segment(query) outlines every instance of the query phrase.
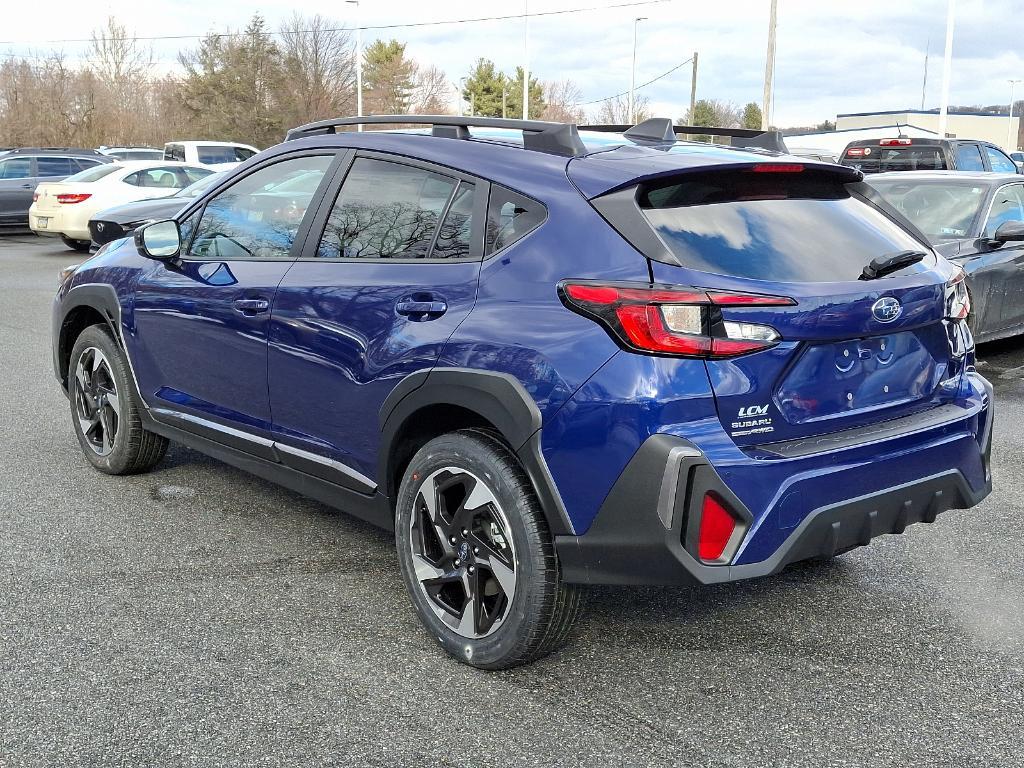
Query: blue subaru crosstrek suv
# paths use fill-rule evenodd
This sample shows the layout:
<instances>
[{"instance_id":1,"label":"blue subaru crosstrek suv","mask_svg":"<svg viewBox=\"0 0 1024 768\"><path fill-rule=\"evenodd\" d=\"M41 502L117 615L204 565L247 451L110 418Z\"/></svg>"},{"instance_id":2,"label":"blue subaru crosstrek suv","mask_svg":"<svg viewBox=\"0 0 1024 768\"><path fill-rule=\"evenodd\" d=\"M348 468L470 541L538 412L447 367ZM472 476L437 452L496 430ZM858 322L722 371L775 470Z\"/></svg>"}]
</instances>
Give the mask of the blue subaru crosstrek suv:
<instances>
[{"instance_id":1,"label":"blue subaru crosstrek suv","mask_svg":"<svg viewBox=\"0 0 1024 768\"><path fill-rule=\"evenodd\" d=\"M476 118L404 116L323 121L290 131L287 141L246 161L169 221L150 223L64 274L54 306L53 351L57 376L69 396L73 427L87 459L101 472L130 475L156 466L171 439L394 531L399 567L418 617L446 650L464 662L490 670L528 662L564 644L588 584L711 584L771 574L798 560L831 557L951 509L972 507L991 491L992 386L976 372L964 273L934 253L923 236L875 195L853 168L797 159L764 149L680 141L666 119L593 131L567 124ZM400 122L427 128L354 132L352 124Z\"/></svg>"}]
</instances>

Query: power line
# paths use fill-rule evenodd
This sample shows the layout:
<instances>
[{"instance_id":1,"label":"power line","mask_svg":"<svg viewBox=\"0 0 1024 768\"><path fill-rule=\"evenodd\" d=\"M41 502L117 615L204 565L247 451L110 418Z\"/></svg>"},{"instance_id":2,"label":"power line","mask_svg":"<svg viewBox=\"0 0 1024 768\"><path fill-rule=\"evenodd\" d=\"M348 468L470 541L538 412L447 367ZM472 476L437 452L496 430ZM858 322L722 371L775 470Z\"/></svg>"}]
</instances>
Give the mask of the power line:
<instances>
[{"instance_id":1,"label":"power line","mask_svg":"<svg viewBox=\"0 0 1024 768\"><path fill-rule=\"evenodd\" d=\"M632 2L624 2L603 6L594 6L559 10L462 19L361 26L357 29L368 31L464 24L574 14L667 3L673 0L636 0ZM198 39L206 37L235 37L246 36L245 32L176 35L138 36L118 38L134 42L169 40ZM71 43L92 43L94 38L79 38L77 39L58 39L34 41L0 41L0 45L29 45ZM349 31L356 28L342 27L319 30L306 30L270 31L267 35L303 34L314 31L333 32ZM102 41L111 38L99 37L95 39Z\"/></svg>"},{"instance_id":2,"label":"power line","mask_svg":"<svg viewBox=\"0 0 1024 768\"><path fill-rule=\"evenodd\" d=\"M636 86L635 90L639 90L669 75L693 61L693 56L662 74L640 85ZM572 106L585 106L595 104L619 97L628 94L629 89L611 96L585 102L576 102Z\"/></svg>"}]
</instances>

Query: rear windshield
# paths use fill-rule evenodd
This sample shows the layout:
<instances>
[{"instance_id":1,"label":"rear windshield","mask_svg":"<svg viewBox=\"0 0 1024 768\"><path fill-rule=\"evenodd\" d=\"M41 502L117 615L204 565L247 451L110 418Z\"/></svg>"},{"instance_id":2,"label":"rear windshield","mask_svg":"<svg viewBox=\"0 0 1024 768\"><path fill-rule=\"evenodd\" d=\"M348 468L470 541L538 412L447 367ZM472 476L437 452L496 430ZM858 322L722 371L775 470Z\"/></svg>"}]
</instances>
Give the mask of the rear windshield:
<instances>
[{"instance_id":1,"label":"rear windshield","mask_svg":"<svg viewBox=\"0 0 1024 768\"><path fill-rule=\"evenodd\" d=\"M124 167L116 163L106 163L79 172L64 179L64 182L94 182Z\"/></svg>"},{"instance_id":2,"label":"rear windshield","mask_svg":"<svg viewBox=\"0 0 1024 768\"><path fill-rule=\"evenodd\" d=\"M853 167L866 173L894 171L933 170L946 170L945 160L941 148L937 146L868 147L857 147L851 156L849 148L844 154L842 164Z\"/></svg>"},{"instance_id":3,"label":"rear windshield","mask_svg":"<svg viewBox=\"0 0 1024 768\"><path fill-rule=\"evenodd\" d=\"M681 265L701 271L753 279L801 282L826 282L858 279L865 265L878 256L906 250L921 250L921 243L871 205L852 195L842 183L818 175L790 173L761 173L744 172L707 174L642 189L637 199L646 218ZM902 272L924 270L924 264L910 266Z\"/></svg>"},{"instance_id":4,"label":"rear windshield","mask_svg":"<svg viewBox=\"0 0 1024 768\"><path fill-rule=\"evenodd\" d=\"M935 180L923 181L895 179L872 179L869 183L895 208L901 212L932 241L967 237L987 195L987 188L975 183L946 180Z\"/></svg>"}]
</instances>

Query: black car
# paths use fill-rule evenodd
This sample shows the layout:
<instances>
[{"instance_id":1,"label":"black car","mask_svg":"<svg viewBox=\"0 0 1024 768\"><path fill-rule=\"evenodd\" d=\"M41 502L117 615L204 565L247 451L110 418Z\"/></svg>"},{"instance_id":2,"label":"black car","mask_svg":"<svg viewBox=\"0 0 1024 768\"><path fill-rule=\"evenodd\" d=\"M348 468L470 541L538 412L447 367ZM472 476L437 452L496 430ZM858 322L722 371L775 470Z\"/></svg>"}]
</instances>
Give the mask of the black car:
<instances>
[{"instance_id":1,"label":"black car","mask_svg":"<svg viewBox=\"0 0 1024 768\"><path fill-rule=\"evenodd\" d=\"M849 143L841 155L840 163L856 168L866 174L895 171L924 171L951 170L1005 173L1020 173L1016 164L1002 149L991 143L977 140L897 137L891 138L858 140Z\"/></svg>"},{"instance_id":2,"label":"black car","mask_svg":"<svg viewBox=\"0 0 1024 768\"><path fill-rule=\"evenodd\" d=\"M32 204L34 191L38 183L56 181L100 164L114 162L115 158L109 157L95 150L66 148L17 148L6 151L0 156L0 226L28 227L28 210Z\"/></svg>"},{"instance_id":3,"label":"black car","mask_svg":"<svg viewBox=\"0 0 1024 768\"><path fill-rule=\"evenodd\" d=\"M969 324L978 342L989 341L1024 332L1024 303L1020 298L1024 293L1024 179L1020 175L940 171L936 172L893 173L872 175L866 180L893 207L912 222L942 255L961 265L967 273L972 306Z\"/></svg>"},{"instance_id":4,"label":"black car","mask_svg":"<svg viewBox=\"0 0 1024 768\"><path fill-rule=\"evenodd\" d=\"M89 229L94 249L105 244L129 235L141 224L147 221L167 219L171 217L199 195L225 176L225 171L208 175L170 196L133 201L100 211L89 221Z\"/></svg>"}]
</instances>

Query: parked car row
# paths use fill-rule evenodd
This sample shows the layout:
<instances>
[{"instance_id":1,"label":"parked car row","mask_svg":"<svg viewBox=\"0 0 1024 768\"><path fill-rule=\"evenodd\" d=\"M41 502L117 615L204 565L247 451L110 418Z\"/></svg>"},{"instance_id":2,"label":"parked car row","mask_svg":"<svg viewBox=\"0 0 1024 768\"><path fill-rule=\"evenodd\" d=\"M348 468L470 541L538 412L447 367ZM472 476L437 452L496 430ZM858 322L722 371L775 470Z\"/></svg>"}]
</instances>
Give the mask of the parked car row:
<instances>
[{"instance_id":1,"label":"parked car row","mask_svg":"<svg viewBox=\"0 0 1024 768\"><path fill-rule=\"evenodd\" d=\"M255 147L234 142L204 141L177 141L167 143L163 150L150 147L104 146L97 149L62 147L10 148L0 151L0 227L30 227L52 233L56 225L47 220L40 228L32 224L29 212L40 183L71 181L70 177L101 165L117 163L148 162L155 173L148 178L136 177L126 179L124 184L150 190L144 197L162 197L178 191L198 179L170 170L177 163L211 172L228 169L259 152ZM80 228L61 233L74 247L85 248L89 241ZM138 198L133 195L123 195L107 204ZM132 166L136 172L143 170L143 166ZM113 192L118 187L109 187L106 191ZM81 217L76 215L69 218L76 221ZM59 217L41 216L43 220Z\"/></svg>"}]
</instances>

